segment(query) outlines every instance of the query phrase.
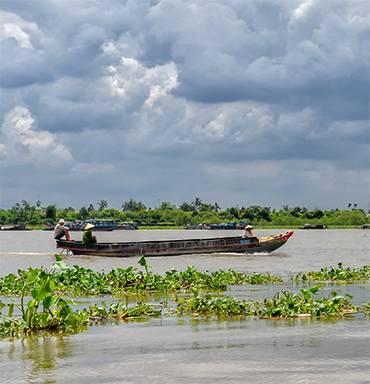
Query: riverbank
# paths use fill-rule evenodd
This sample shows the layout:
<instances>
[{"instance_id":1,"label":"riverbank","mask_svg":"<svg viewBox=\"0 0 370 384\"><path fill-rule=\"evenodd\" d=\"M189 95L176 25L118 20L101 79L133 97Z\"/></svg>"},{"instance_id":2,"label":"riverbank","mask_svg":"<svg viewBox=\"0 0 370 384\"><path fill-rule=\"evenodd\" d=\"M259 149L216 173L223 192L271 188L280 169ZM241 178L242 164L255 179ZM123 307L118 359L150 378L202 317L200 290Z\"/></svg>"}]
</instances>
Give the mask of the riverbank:
<instances>
[{"instance_id":1,"label":"riverbank","mask_svg":"<svg viewBox=\"0 0 370 384\"><path fill-rule=\"evenodd\" d=\"M182 226L147 226L143 225L138 227L137 230L185 230ZM263 226L255 225L254 228L255 230L262 229L269 229L274 230L283 228L296 229L305 229L300 226L294 225L286 225L280 224L282 225L267 226ZM352 225L333 225L323 229L370 229L370 225L368 228L363 228L362 226ZM43 225L26 225L26 230L45 230ZM209 229L185 229L188 231L192 231L197 230L206 231ZM211 230L216 233L217 233L217 230ZM241 229L234 229L239 231Z\"/></svg>"}]
</instances>

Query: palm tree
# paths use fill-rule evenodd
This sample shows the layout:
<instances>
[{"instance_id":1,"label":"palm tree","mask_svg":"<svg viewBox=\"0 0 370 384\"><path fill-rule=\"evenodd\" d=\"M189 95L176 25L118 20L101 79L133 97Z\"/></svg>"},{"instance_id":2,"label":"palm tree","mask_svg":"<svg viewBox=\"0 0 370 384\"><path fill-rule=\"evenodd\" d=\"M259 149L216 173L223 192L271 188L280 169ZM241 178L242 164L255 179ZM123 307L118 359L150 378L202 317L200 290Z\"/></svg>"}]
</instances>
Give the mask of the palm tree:
<instances>
[{"instance_id":1,"label":"palm tree","mask_svg":"<svg viewBox=\"0 0 370 384\"><path fill-rule=\"evenodd\" d=\"M195 206L196 210L199 210L202 206L202 201L199 197L195 197L195 199L191 204Z\"/></svg>"},{"instance_id":2,"label":"palm tree","mask_svg":"<svg viewBox=\"0 0 370 384\"><path fill-rule=\"evenodd\" d=\"M108 208L108 204L106 200L101 200L98 204L98 211L101 212Z\"/></svg>"}]
</instances>

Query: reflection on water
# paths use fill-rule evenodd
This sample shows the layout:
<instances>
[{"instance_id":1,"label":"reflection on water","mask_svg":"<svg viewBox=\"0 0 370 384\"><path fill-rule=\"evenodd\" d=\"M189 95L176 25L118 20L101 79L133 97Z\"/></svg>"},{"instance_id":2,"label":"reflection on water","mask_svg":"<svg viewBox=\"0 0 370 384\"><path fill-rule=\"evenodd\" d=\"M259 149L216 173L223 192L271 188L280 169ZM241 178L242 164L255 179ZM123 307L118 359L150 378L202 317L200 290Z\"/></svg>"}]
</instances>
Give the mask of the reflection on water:
<instances>
[{"instance_id":1,"label":"reflection on water","mask_svg":"<svg viewBox=\"0 0 370 384\"><path fill-rule=\"evenodd\" d=\"M273 320L236 317L225 320L217 317L199 318L168 317L121 322L113 322L99 326L83 328L74 334L58 333L42 333L30 338L0 341L0 383L58 383L169 383L269 383L273 382L296 383L367 383L369 374L369 319L360 314L339 320L297 319ZM231 254L187 256L151 258L147 260L154 273L163 273L173 267L180 271L191 265L200 270L234 269L241 272L269 273L288 279L293 273L310 271L343 263L344 267L361 268L368 263L369 237L362 230L348 230L298 231L278 253L242 256ZM0 276L30 267L51 266L56 249L51 233L39 231L10 232L2 231L0 235ZM230 295L242 300L257 300L272 296L279 290L298 292L318 283L297 283L286 282L275 285L257 286L231 286L221 296ZM77 265L99 271L132 266L138 268L137 258L128 259L63 256L69 266ZM116 231L97 234L102 241L184 237L184 231ZM342 295L348 293L354 296L353 303L359 305L370 300L370 286L368 282L351 284L331 283L325 282L319 295L326 296L333 290ZM149 295L131 296L120 298L77 298L81 308L104 301L108 304L119 299L131 305L137 301L157 303L168 299L168 306L172 306L171 297L161 292ZM206 231L186 231L186 237L202 237L211 235ZM271 230L257 231L259 236L270 235Z\"/></svg>"},{"instance_id":2,"label":"reflection on water","mask_svg":"<svg viewBox=\"0 0 370 384\"><path fill-rule=\"evenodd\" d=\"M369 371L369 321L357 319L330 321L320 321L312 319L296 320L267 320L244 318L225 321L215 319L201 320L166 318L140 322L131 322L115 326L110 325L91 327L84 333L1 342L1 365L4 383L92 383L143 383L149 380L154 383L202 383L225 382L240 383L249 382L268 383L275 382L298 383L334 382L341 383L366 383Z\"/></svg>"}]
</instances>

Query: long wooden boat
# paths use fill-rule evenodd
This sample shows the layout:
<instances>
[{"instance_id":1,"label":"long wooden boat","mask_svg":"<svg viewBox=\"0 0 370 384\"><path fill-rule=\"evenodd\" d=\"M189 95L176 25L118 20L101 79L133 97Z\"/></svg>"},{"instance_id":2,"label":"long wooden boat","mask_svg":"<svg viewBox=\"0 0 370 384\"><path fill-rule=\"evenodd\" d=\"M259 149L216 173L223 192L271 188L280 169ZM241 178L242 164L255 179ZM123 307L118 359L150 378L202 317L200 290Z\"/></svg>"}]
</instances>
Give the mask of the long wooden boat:
<instances>
[{"instance_id":1,"label":"long wooden boat","mask_svg":"<svg viewBox=\"0 0 370 384\"><path fill-rule=\"evenodd\" d=\"M191 254L222 253L244 253L248 254L257 253L269 253L283 246L293 234L293 231L287 231L286 233L263 238L257 240L249 239L245 239L240 236L234 237L222 237L199 239L171 240L153 241L125 242L92 244L86 245L79 241L75 241L57 240L57 248L70 251L75 255L86 255L112 257L120 257L143 256L149 257L156 256L170 256Z\"/></svg>"},{"instance_id":2,"label":"long wooden boat","mask_svg":"<svg viewBox=\"0 0 370 384\"><path fill-rule=\"evenodd\" d=\"M329 228L325 225L319 224L315 225L311 224L306 224L302 227L299 227L299 229L326 229Z\"/></svg>"},{"instance_id":3,"label":"long wooden boat","mask_svg":"<svg viewBox=\"0 0 370 384\"><path fill-rule=\"evenodd\" d=\"M29 230L27 229L25 224L18 224L16 225L11 225L5 226L1 226L1 230Z\"/></svg>"}]
</instances>

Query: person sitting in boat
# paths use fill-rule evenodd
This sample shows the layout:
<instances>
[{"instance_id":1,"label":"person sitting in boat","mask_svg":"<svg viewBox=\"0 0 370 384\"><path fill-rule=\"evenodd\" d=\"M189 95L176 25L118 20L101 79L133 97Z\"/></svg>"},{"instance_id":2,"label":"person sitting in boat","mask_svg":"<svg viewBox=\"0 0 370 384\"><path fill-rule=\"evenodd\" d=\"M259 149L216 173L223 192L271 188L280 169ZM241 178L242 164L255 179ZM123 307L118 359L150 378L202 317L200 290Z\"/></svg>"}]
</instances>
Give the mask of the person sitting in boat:
<instances>
[{"instance_id":1,"label":"person sitting in boat","mask_svg":"<svg viewBox=\"0 0 370 384\"><path fill-rule=\"evenodd\" d=\"M73 241L73 239L71 239L69 233L69 228L63 224L65 224L65 223L64 219L60 219L58 223L55 227L53 232L54 238L54 239L59 240L63 238L65 235L66 240L69 241Z\"/></svg>"},{"instance_id":2,"label":"person sitting in boat","mask_svg":"<svg viewBox=\"0 0 370 384\"><path fill-rule=\"evenodd\" d=\"M255 228L251 225L247 225L245 228L245 230L242 236L243 239L252 239L258 242L258 238L254 235L252 231Z\"/></svg>"},{"instance_id":3,"label":"person sitting in boat","mask_svg":"<svg viewBox=\"0 0 370 384\"><path fill-rule=\"evenodd\" d=\"M82 241L85 244L96 244L98 243L97 238L96 236L93 236L91 229L95 227L93 224L88 223L85 227L84 229Z\"/></svg>"}]
</instances>

